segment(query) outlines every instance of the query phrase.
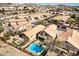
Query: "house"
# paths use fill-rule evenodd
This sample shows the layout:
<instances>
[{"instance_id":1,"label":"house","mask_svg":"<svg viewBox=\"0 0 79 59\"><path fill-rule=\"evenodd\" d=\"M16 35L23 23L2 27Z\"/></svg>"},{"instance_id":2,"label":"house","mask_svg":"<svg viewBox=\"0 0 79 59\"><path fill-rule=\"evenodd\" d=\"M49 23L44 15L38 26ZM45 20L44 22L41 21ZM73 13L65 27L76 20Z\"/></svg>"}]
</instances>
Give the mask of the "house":
<instances>
[{"instance_id":1,"label":"house","mask_svg":"<svg viewBox=\"0 0 79 59\"><path fill-rule=\"evenodd\" d=\"M26 37L29 41L23 46L21 48L22 50L30 44L35 41L36 41L36 38L37 34L45 28L45 26L41 25L37 25L37 26L29 30L22 33L22 36L26 36Z\"/></svg>"},{"instance_id":2,"label":"house","mask_svg":"<svg viewBox=\"0 0 79 59\"><path fill-rule=\"evenodd\" d=\"M47 16L48 17L52 14L48 13L38 13L31 15L32 20L37 20L35 19L36 17L40 20L43 20L45 18L42 16Z\"/></svg>"},{"instance_id":3,"label":"house","mask_svg":"<svg viewBox=\"0 0 79 59\"><path fill-rule=\"evenodd\" d=\"M25 20L27 19L11 19L8 21L4 21L4 22L3 26L7 26L11 27L13 31L21 31L28 30L32 28L32 24L29 22Z\"/></svg>"},{"instance_id":4,"label":"house","mask_svg":"<svg viewBox=\"0 0 79 59\"><path fill-rule=\"evenodd\" d=\"M23 10L25 8L21 6L20 8L20 6L15 9L17 10Z\"/></svg>"},{"instance_id":5,"label":"house","mask_svg":"<svg viewBox=\"0 0 79 59\"><path fill-rule=\"evenodd\" d=\"M25 38L27 37L17 35L13 38L15 39L13 43L17 45L17 47L18 47L25 44L27 41L28 43L28 39Z\"/></svg>"},{"instance_id":6,"label":"house","mask_svg":"<svg viewBox=\"0 0 79 59\"><path fill-rule=\"evenodd\" d=\"M18 31L20 31L29 30L33 27L31 23L29 22L30 23L24 24L18 27Z\"/></svg>"},{"instance_id":7,"label":"house","mask_svg":"<svg viewBox=\"0 0 79 59\"><path fill-rule=\"evenodd\" d=\"M45 41L52 42L55 40L57 32L57 26L53 24L48 26L44 29L44 30L38 33L38 37L36 38L44 40L45 38Z\"/></svg>"},{"instance_id":8,"label":"house","mask_svg":"<svg viewBox=\"0 0 79 59\"><path fill-rule=\"evenodd\" d=\"M36 34L43 30L45 27L46 26L41 25L37 25L37 26L27 31L23 32L24 36L25 35L30 39L36 39Z\"/></svg>"},{"instance_id":9,"label":"house","mask_svg":"<svg viewBox=\"0 0 79 59\"><path fill-rule=\"evenodd\" d=\"M72 30L70 29L65 32L61 33L57 40L60 42L61 42L60 47L66 50L67 50L69 55L75 55L79 54L78 51L79 53L79 34L76 30Z\"/></svg>"},{"instance_id":10,"label":"house","mask_svg":"<svg viewBox=\"0 0 79 59\"><path fill-rule=\"evenodd\" d=\"M44 31L49 35L54 38L53 39L53 41L56 37L57 31L57 26L53 24L51 25L49 25Z\"/></svg>"}]
</instances>

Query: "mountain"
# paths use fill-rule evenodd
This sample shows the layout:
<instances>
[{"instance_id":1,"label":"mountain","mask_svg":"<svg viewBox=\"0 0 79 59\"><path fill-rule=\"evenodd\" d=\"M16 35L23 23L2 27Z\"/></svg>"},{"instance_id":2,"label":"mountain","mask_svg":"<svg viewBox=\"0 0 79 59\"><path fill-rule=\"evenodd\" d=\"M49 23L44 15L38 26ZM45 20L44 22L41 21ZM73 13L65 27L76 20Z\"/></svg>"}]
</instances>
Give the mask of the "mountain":
<instances>
[{"instance_id":1,"label":"mountain","mask_svg":"<svg viewBox=\"0 0 79 59\"><path fill-rule=\"evenodd\" d=\"M74 6L66 5L62 4L64 5L59 4L61 5L56 5L48 4L48 5L36 3L0 3L0 7L6 6L4 7L16 6L24 6L37 7L42 7L51 8L60 9L65 10L63 9L69 10L71 10L74 11L72 10L79 11L79 6Z\"/></svg>"}]
</instances>

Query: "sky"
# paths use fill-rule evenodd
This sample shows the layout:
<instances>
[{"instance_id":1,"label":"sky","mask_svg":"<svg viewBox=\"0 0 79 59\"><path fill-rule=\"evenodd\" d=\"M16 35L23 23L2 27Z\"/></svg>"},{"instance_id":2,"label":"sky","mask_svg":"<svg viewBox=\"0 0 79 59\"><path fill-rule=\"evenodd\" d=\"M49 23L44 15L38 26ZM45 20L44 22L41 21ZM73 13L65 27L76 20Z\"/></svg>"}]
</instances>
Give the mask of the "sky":
<instances>
[{"instance_id":1,"label":"sky","mask_svg":"<svg viewBox=\"0 0 79 59\"><path fill-rule=\"evenodd\" d=\"M79 3L40 3L38 4L45 5L63 5L74 6L79 6Z\"/></svg>"}]
</instances>

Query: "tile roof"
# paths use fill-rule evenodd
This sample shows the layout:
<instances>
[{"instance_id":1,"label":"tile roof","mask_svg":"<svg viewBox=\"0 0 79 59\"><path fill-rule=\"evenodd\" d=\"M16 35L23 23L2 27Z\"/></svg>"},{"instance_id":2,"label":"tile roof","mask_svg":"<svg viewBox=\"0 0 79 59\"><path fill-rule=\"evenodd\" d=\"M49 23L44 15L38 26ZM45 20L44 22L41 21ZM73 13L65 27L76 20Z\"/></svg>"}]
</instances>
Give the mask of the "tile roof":
<instances>
[{"instance_id":1,"label":"tile roof","mask_svg":"<svg viewBox=\"0 0 79 59\"><path fill-rule=\"evenodd\" d=\"M29 23L26 21L22 22L18 22L11 23L11 26L16 30L23 25ZM16 24L18 23L18 25Z\"/></svg>"},{"instance_id":2,"label":"tile roof","mask_svg":"<svg viewBox=\"0 0 79 59\"><path fill-rule=\"evenodd\" d=\"M68 42L79 49L79 34L76 30L72 29L70 29L65 32L61 33L61 34L58 39L60 41L67 41Z\"/></svg>"},{"instance_id":3,"label":"tile roof","mask_svg":"<svg viewBox=\"0 0 79 59\"><path fill-rule=\"evenodd\" d=\"M73 30L72 37L68 37L67 43L68 42L74 46L79 49L79 33L77 31Z\"/></svg>"},{"instance_id":4,"label":"tile roof","mask_svg":"<svg viewBox=\"0 0 79 59\"><path fill-rule=\"evenodd\" d=\"M35 35L39 32L45 28L45 26L41 25L37 25L37 26L27 31L23 32L28 38L30 38Z\"/></svg>"},{"instance_id":5,"label":"tile roof","mask_svg":"<svg viewBox=\"0 0 79 59\"><path fill-rule=\"evenodd\" d=\"M58 38L59 41L67 41L68 37L72 35L73 30L69 29L66 31L61 33Z\"/></svg>"},{"instance_id":6,"label":"tile roof","mask_svg":"<svg viewBox=\"0 0 79 59\"><path fill-rule=\"evenodd\" d=\"M57 26L53 24L51 26L50 24L47 28L46 27L44 31L50 35L50 36L54 37L56 35L57 31Z\"/></svg>"}]
</instances>

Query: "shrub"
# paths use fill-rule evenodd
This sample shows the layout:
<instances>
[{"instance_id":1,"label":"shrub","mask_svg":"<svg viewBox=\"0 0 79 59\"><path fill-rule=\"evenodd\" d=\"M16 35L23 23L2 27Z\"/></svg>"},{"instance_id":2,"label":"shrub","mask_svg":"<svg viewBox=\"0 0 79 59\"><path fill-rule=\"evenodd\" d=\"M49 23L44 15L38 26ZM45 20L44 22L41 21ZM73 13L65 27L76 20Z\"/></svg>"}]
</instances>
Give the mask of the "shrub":
<instances>
[{"instance_id":1,"label":"shrub","mask_svg":"<svg viewBox=\"0 0 79 59\"><path fill-rule=\"evenodd\" d=\"M0 26L2 26L2 22L0 20Z\"/></svg>"},{"instance_id":2,"label":"shrub","mask_svg":"<svg viewBox=\"0 0 79 59\"><path fill-rule=\"evenodd\" d=\"M15 35L11 32L8 32L4 33L5 38L6 37L13 36Z\"/></svg>"},{"instance_id":3,"label":"shrub","mask_svg":"<svg viewBox=\"0 0 79 59\"><path fill-rule=\"evenodd\" d=\"M1 34L4 30L3 27L0 27L0 32Z\"/></svg>"}]
</instances>

